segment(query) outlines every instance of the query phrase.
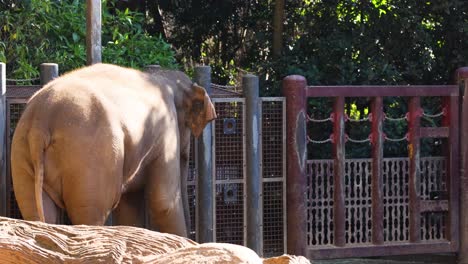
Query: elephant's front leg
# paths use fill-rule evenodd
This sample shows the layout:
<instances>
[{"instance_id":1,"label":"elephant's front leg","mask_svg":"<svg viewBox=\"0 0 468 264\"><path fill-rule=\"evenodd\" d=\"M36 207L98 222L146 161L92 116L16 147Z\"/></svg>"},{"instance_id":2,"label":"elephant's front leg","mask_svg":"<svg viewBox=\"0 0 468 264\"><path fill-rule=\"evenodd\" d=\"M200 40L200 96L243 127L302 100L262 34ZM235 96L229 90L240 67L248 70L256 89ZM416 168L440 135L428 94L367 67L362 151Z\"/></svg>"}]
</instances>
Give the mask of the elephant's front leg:
<instances>
[{"instance_id":1,"label":"elephant's front leg","mask_svg":"<svg viewBox=\"0 0 468 264\"><path fill-rule=\"evenodd\" d=\"M180 165L178 155L171 160L161 159L152 162L147 169L147 173L146 198L150 225L154 230L156 226L160 232L165 232L187 237L187 231L185 221L182 198L180 180Z\"/></svg>"}]
</instances>

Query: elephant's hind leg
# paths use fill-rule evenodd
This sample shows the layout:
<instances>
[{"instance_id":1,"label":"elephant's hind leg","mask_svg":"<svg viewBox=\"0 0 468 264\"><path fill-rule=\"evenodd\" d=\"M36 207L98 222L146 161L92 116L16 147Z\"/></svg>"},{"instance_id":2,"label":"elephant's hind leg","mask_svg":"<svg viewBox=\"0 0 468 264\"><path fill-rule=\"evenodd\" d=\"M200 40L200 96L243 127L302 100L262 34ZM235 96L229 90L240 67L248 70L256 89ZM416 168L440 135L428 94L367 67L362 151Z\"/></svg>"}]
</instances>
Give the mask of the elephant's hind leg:
<instances>
[{"instance_id":1,"label":"elephant's hind leg","mask_svg":"<svg viewBox=\"0 0 468 264\"><path fill-rule=\"evenodd\" d=\"M145 223L145 208L144 195L143 191L136 191L123 194L116 209L115 208L112 214L112 220L114 225L122 225L131 226L144 227Z\"/></svg>"},{"instance_id":2,"label":"elephant's hind leg","mask_svg":"<svg viewBox=\"0 0 468 264\"><path fill-rule=\"evenodd\" d=\"M15 179L14 186L15 184L15 196L22 215L23 219L28 220L35 221L39 221L39 217L38 212L36 207L34 187L34 177L23 177L20 179ZM54 224L58 223L58 208L48 194L43 190L42 192L45 221L50 224Z\"/></svg>"},{"instance_id":3,"label":"elephant's hind leg","mask_svg":"<svg viewBox=\"0 0 468 264\"><path fill-rule=\"evenodd\" d=\"M180 176L179 159L167 162L159 160L160 161L154 161L147 169L147 176L148 182L146 185L146 196L149 220L152 227L158 227L158 231L163 232L170 233L182 236L187 237L187 232L185 222L180 183Z\"/></svg>"}]
</instances>

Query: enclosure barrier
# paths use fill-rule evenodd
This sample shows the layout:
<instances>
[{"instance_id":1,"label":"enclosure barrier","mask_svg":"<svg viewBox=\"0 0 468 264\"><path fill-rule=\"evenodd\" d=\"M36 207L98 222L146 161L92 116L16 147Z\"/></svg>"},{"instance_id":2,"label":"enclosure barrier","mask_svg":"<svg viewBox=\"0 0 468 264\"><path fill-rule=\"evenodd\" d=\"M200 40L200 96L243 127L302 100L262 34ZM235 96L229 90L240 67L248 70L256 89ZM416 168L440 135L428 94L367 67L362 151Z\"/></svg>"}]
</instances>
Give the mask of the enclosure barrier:
<instances>
[{"instance_id":1,"label":"enclosure barrier","mask_svg":"<svg viewBox=\"0 0 468 264\"><path fill-rule=\"evenodd\" d=\"M283 82L283 91L287 100L287 151L288 253L305 255L314 259L432 253L459 252L461 260L466 262L468 221L464 209L468 206L467 191L468 181L464 172L460 175L459 141L462 134L463 163L467 162L466 152L468 104L463 104L462 120L464 126L459 125L459 85L421 86L307 86L305 78L301 76L287 76ZM345 114L345 97L362 98L372 98L369 118L354 121ZM394 96L408 98L408 112L406 118L399 119L386 116L383 110L383 98ZM333 112L329 118L317 119L309 112L307 99L313 97L333 98ZM438 138L447 141L443 146L443 157L421 157L420 141L424 138ZM371 159L345 159L345 146L347 141L355 143L371 143ZM408 140L408 158L383 158L383 146L385 141L391 142ZM332 160L307 160L307 144L322 144L332 142ZM408 120L408 134L400 139L388 138L383 131L383 122ZM345 123L358 122L370 122L371 132L367 139L355 139L346 134ZM438 114L425 113L421 106L421 97L442 97L442 112ZM329 138L318 140L324 135L310 135L306 129L322 122L332 122L333 131ZM421 127L421 117L430 118L442 118L441 127ZM468 72L465 67L458 75L460 80L468 79ZM461 217L459 212L460 180L462 184ZM468 89L465 81L462 91ZM459 135L459 127L463 128Z\"/></svg>"},{"instance_id":2,"label":"enclosure barrier","mask_svg":"<svg viewBox=\"0 0 468 264\"><path fill-rule=\"evenodd\" d=\"M282 255L285 251L286 232L285 179L285 109L284 98L259 98L259 89L258 76L247 75L243 77L242 93L227 93L228 97L212 94L212 99L219 117L207 126L198 140L192 140L189 164L187 191L191 219L190 238L202 242L224 242L245 245L256 251L260 255L269 256ZM4 94L5 107L0 110L5 111L2 124L6 126L1 132L6 133L6 148L3 153L6 164L3 169L0 193L2 215L14 218L22 218L12 188L9 163L10 146L14 130L28 100L42 85L8 85ZM195 67L195 82L202 86L211 94L213 90L228 87L212 84L211 79L211 68L207 66ZM58 66L54 64L42 64L40 82L44 84L58 76ZM162 68L157 65L147 65L145 72L154 73ZM6 78L3 73L0 77L0 83L4 88ZM60 223L67 223L67 217L63 214ZM5 65L0 63L0 69L4 72ZM111 224L111 218L106 224Z\"/></svg>"},{"instance_id":3,"label":"enclosure barrier","mask_svg":"<svg viewBox=\"0 0 468 264\"><path fill-rule=\"evenodd\" d=\"M457 70L456 75L456 80L460 87L461 94L463 98L461 110L461 123L460 127L461 129L460 133L461 141L461 163L460 186L460 225L459 229L460 237L459 264L468 264L468 192L468 67L462 67Z\"/></svg>"}]
</instances>

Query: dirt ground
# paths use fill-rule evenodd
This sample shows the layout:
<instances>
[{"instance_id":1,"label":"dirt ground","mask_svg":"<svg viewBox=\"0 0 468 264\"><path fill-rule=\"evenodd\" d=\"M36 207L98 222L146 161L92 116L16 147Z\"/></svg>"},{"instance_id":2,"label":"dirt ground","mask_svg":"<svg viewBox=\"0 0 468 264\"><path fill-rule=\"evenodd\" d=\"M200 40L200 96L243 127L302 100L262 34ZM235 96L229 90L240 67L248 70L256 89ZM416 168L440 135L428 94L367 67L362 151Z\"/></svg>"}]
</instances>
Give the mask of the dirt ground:
<instances>
[{"instance_id":1,"label":"dirt ground","mask_svg":"<svg viewBox=\"0 0 468 264\"><path fill-rule=\"evenodd\" d=\"M402 256L383 257L377 258L344 259L328 260L317 260L312 262L315 264L456 264L457 255L435 255L430 254L426 255Z\"/></svg>"}]
</instances>

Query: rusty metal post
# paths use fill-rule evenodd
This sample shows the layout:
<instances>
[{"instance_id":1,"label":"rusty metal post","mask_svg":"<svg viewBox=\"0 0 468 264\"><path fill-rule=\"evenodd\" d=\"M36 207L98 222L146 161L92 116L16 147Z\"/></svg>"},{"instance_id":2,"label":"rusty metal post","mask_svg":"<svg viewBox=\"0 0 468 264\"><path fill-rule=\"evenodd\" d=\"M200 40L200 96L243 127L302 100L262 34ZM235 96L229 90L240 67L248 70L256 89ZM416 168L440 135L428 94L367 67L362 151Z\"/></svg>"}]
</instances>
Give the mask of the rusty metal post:
<instances>
[{"instance_id":1,"label":"rusty metal post","mask_svg":"<svg viewBox=\"0 0 468 264\"><path fill-rule=\"evenodd\" d=\"M6 216L6 204L7 198L6 191L6 182L7 174L6 176L7 155L6 138L7 134L7 130L6 126L7 122L6 110L6 66L4 62L0 62L0 143L1 141L0 148L0 216Z\"/></svg>"},{"instance_id":2,"label":"rusty metal post","mask_svg":"<svg viewBox=\"0 0 468 264\"><path fill-rule=\"evenodd\" d=\"M372 243L376 245L380 245L384 243L383 230L384 205L383 202L383 174L382 176L383 168L383 148L384 144L383 127L383 97L374 97L372 103L372 111L371 109L372 117L372 188L371 186L372 194Z\"/></svg>"},{"instance_id":3,"label":"rusty metal post","mask_svg":"<svg viewBox=\"0 0 468 264\"><path fill-rule=\"evenodd\" d=\"M409 128L409 140L408 144L409 164L409 237L410 243L417 243L421 241L420 229L421 227L421 220L420 201L421 197L420 192L420 120L421 116L420 97L411 97L409 103L409 120L408 124Z\"/></svg>"},{"instance_id":4,"label":"rusty metal post","mask_svg":"<svg viewBox=\"0 0 468 264\"><path fill-rule=\"evenodd\" d=\"M46 85L46 84L59 76L59 71L58 64L54 63L42 63L40 66L40 79L41 85Z\"/></svg>"},{"instance_id":5,"label":"rusty metal post","mask_svg":"<svg viewBox=\"0 0 468 264\"><path fill-rule=\"evenodd\" d=\"M213 174L212 147L212 124L210 121L203 131L202 135L198 138L197 151L197 166L198 170L197 181L197 210L196 214L198 219L196 226L197 241L200 243L213 242L214 240L214 223L213 218L214 210L213 191L214 193ZM211 67L207 66L197 66L195 69L195 82L204 87L208 94L211 94Z\"/></svg>"},{"instance_id":6,"label":"rusty metal post","mask_svg":"<svg viewBox=\"0 0 468 264\"><path fill-rule=\"evenodd\" d=\"M261 114L260 115L259 81L258 76L247 74L243 76L242 83L245 102L246 116L245 114L246 138L246 187L247 195L246 200L247 212L246 216L247 220L247 246L258 254L263 256L263 237L262 218L263 214L262 197L262 180L260 172L260 122Z\"/></svg>"},{"instance_id":7,"label":"rusty metal post","mask_svg":"<svg viewBox=\"0 0 468 264\"><path fill-rule=\"evenodd\" d=\"M283 93L286 98L286 132L287 166L287 177L286 175L287 187L286 201L287 209L287 253L297 255L306 255L307 242L306 183L307 138L306 124L307 106L306 88L307 84L306 80L303 76L295 75L284 77L283 84Z\"/></svg>"},{"instance_id":8,"label":"rusty metal post","mask_svg":"<svg viewBox=\"0 0 468 264\"><path fill-rule=\"evenodd\" d=\"M345 102L344 97L340 96L335 98L333 110L334 115L333 136L334 134L333 151L334 160L333 165L333 185L334 189L333 194L333 212L334 234L334 245L338 247L344 247L346 242L345 237L345 178L344 180L345 172L345 123L344 108Z\"/></svg>"},{"instance_id":9,"label":"rusty metal post","mask_svg":"<svg viewBox=\"0 0 468 264\"><path fill-rule=\"evenodd\" d=\"M101 49L102 49L101 38L101 0L86 0L86 31L87 29L86 37L87 59L87 64L90 65L101 62L102 58Z\"/></svg>"},{"instance_id":10,"label":"rusty metal post","mask_svg":"<svg viewBox=\"0 0 468 264\"><path fill-rule=\"evenodd\" d=\"M460 241L459 256L458 263L463 264L468 264L468 67L464 67L457 70L457 80L460 85L462 98L461 103L461 114L460 135L461 157L460 184L460 223L459 227Z\"/></svg>"}]
</instances>

